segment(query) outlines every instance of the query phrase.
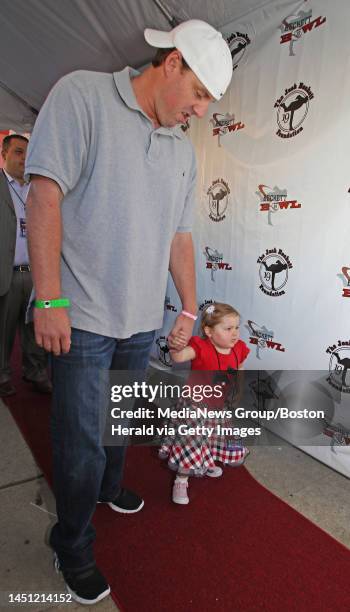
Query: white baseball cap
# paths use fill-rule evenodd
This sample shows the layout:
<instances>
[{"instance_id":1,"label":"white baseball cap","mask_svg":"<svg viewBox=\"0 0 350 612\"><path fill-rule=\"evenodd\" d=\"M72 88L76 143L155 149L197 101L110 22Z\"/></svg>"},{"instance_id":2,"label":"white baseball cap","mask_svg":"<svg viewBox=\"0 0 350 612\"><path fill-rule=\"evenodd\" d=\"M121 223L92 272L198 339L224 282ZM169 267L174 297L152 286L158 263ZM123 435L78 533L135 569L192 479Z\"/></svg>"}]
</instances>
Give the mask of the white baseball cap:
<instances>
[{"instance_id":1,"label":"white baseball cap","mask_svg":"<svg viewBox=\"0 0 350 612\"><path fill-rule=\"evenodd\" d=\"M220 32L206 22L199 20L190 20L184 22L167 32L146 28L144 34L147 44L157 48L177 48L181 53L185 61L213 97L218 100L223 96L232 78L233 67L231 53L228 45Z\"/></svg>"}]
</instances>

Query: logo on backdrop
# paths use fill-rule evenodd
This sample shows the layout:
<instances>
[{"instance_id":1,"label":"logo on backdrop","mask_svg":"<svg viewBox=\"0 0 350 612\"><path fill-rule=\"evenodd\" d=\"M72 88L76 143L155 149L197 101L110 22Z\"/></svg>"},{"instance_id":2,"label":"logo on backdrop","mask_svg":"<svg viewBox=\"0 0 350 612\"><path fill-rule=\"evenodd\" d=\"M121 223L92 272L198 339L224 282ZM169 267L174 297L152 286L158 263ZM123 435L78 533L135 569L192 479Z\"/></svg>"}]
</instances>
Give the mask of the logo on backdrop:
<instances>
[{"instance_id":1,"label":"logo on backdrop","mask_svg":"<svg viewBox=\"0 0 350 612\"><path fill-rule=\"evenodd\" d=\"M309 109L309 103L314 97L310 87L301 82L298 87L295 83L289 88L285 89L285 93L277 100L274 106L277 110L277 119L278 129L276 133L280 138L290 138L299 134L303 129L302 124L306 119Z\"/></svg>"},{"instance_id":2,"label":"logo on backdrop","mask_svg":"<svg viewBox=\"0 0 350 612\"><path fill-rule=\"evenodd\" d=\"M190 121L188 118L184 123L180 125L181 128L183 132L185 132L190 129Z\"/></svg>"},{"instance_id":3,"label":"logo on backdrop","mask_svg":"<svg viewBox=\"0 0 350 612\"><path fill-rule=\"evenodd\" d=\"M167 342L167 338L164 336L159 336L156 341L156 343L158 350L158 358L160 362L164 365L168 367L171 367L171 361L169 348Z\"/></svg>"},{"instance_id":4,"label":"logo on backdrop","mask_svg":"<svg viewBox=\"0 0 350 612\"><path fill-rule=\"evenodd\" d=\"M298 200L287 200L287 189L282 190L276 186L272 188L266 185L260 184L256 193L260 199L260 212L267 212L268 224L272 226L274 225L272 221L275 214L280 211L301 208L301 204L296 201Z\"/></svg>"},{"instance_id":5,"label":"logo on backdrop","mask_svg":"<svg viewBox=\"0 0 350 612\"><path fill-rule=\"evenodd\" d=\"M350 267L344 266L343 266L340 273L336 276L342 281L343 285L343 290L342 297L350 297Z\"/></svg>"},{"instance_id":6,"label":"logo on backdrop","mask_svg":"<svg viewBox=\"0 0 350 612\"><path fill-rule=\"evenodd\" d=\"M294 46L303 36L322 25L326 22L326 17L320 16L312 20L312 8L308 11L304 11L300 10L297 14L290 15L284 19L282 23L279 27L281 31L280 45L281 44L289 43L289 55L295 57Z\"/></svg>"},{"instance_id":7,"label":"logo on backdrop","mask_svg":"<svg viewBox=\"0 0 350 612\"><path fill-rule=\"evenodd\" d=\"M164 310L173 312L177 312L177 308L172 304L169 296L166 296L165 299L164 306Z\"/></svg>"},{"instance_id":8,"label":"logo on backdrop","mask_svg":"<svg viewBox=\"0 0 350 612\"><path fill-rule=\"evenodd\" d=\"M258 258L257 263L260 264L259 271L259 275L261 283L259 287L262 292L271 297L281 296L285 294L284 288L288 281L288 272L293 266L288 256L281 250L283 249L266 249L266 252Z\"/></svg>"},{"instance_id":9,"label":"logo on backdrop","mask_svg":"<svg viewBox=\"0 0 350 612\"><path fill-rule=\"evenodd\" d=\"M206 259L206 269L210 269L211 273L211 281L216 282L214 276L218 270L227 271L231 271L232 267L230 264L223 261L223 253L221 253L216 249L206 246L204 249L203 254Z\"/></svg>"},{"instance_id":10,"label":"logo on backdrop","mask_svg":"<svg viewBox=\"0 0 350 612\"><path fill-rule=\"evenodd\" d=\"M331 386L336 388L336 389L345 393L350 393L350 340L344 341L338 340L335 344L327 348L326 353L330 354L329 369L329 376L327 380Z\"/></svg>"},{"instance_id":11,"label":"logo on backdrop","mask_svg":"<svg viewBox=\"0 0 350 612\"><path fill-rule=\"evenodd\" d=\"M215 304L214 300L210 299L211 300L206 300L199 305L199 311L201 312L208 306L212 304Z\"/></svg>"},{"instance_id":12,"label":"logo on backdrop","mask_svg":"<svg viewBox=\"0 0 350 612\"><path fill-rule=\"evenodd\" d=\"M223 221L227 215L225 213L228 207L230 190L228 184L222 179L218 179L213 181L207 192L208 197L209 211L209 217L212 221L217 222Z\"/></svg>"},{"instance_id":13,"label":"logo on backdrop","mask_svg":"<svg viewBox=\"0 0 350 612\"><path fill-rule=\"evenodd\" d=\"M337 425L327 424L324 429L323 433L331 438L330 445L333 452L337 452L337 446L348 446L350 443L350 430L338 424Z\"/></svg>"},{"instance_id":14,"label":"logo on backdrop","mask_svg":"<svg viewBox=\"0 0 350 612\"><path fill-rule=\"evenodd\" d=\"M258 379L253 380L249 383L249 387L253 398L253 404L254 408L259 409L265 410L267 406L265 405L271 400L278 399L280 396L280 391L275 379L271 376L266 375L264 379L261 375Z\"/></svg>"},{"instance_id":15,"label":"logo on backdrop","mask_svg":"<svg viewBox=\"0 0 350 612\"><path fill-rule=\"evenodd\" d=\"M213 127L213 136L218 136L218 146L221 146L220 136L225 134L243 129L245 125L239 121L235 123L235 118L234 114L226 113L227 114L214 113L211 118L209 122Z\"/></svg>"},{"instance_id":16,"label":"logo on backdrop","mask_svg":"<svg viewBox=\"0 0 350 612\"><path fill-rule=\"evenodd\" d=\"M280 343L273 340L274 336L274 332L272 330L268 330L265 325L261 326L254 322L248 319L246 327L249 333L249 342L256 346L256 356L259 361L262 357L262 353L267 349L270 349L282 352L285 352L285 348Z\"/></svg>"},{"instance_id":17,"label":"logo on backdrop","mask_svg":"<svg viewBox=\"0 0 350 612\"><path fill-rule=\"evenodd\" d=\"M235 32L230 34L225 37L231 53L233 65L233 71L235 70L243 58L246 52L248 46L250 45L251 41L248 35L244 33L239 32Z\"/></svg>"}]
</instances>

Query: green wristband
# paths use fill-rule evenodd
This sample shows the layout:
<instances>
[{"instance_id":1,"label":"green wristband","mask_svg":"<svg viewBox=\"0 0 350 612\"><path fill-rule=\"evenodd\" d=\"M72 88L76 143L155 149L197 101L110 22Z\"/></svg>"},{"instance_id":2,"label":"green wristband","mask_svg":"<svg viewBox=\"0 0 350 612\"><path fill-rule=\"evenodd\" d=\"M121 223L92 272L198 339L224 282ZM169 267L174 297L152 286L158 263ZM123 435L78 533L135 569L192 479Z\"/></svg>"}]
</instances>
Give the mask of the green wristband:
<instances>
[{"instance_id":1,"label":"green wristband","mask_svg":"<svg viewBox=\"0 0 350 612\"><path fill-rule=\"evenodd\" d=\"M64 307L65 308L70 306L70 300L67 298L58 298L60 299L46 300L35 300L34 305L37 308L43 309L52 308L60 308Z\"/></svg>"}]
</instances>

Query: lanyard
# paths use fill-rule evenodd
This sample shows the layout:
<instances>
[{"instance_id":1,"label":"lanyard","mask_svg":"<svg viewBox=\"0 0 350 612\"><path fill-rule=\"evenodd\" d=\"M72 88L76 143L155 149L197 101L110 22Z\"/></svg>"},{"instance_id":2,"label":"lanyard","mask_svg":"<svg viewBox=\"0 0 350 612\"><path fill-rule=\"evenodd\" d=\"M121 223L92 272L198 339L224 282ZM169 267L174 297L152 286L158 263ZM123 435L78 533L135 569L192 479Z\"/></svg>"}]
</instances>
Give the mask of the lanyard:
<instances>
[{"instance_id":1,"label":"lanyard","mask_svg":"<svg viewBox=\"0 0 350 612\"><path fill-rule=\"evenodd\" d=\"M229 383L232 385L231 399L229 399L229 394L227 397L227 401L233 402L235 396L236 396L238 388L237 385L237 378L231 378L231 384L229 379L226 375L226 380L225 375L221 375L225 377L221 378L219 374L214 377L213 383L218 382L222 384ZM235 356L236 365L236 369L229 367L225 370L222 370L218 351L217 350L213 343L211 343L213 347L216 354L217 359L220 372L226 372L230 375L234 374L237 376L239 367L237 355L233 346L231 350Z\"/></svg>"},{"instance_id":2,"label":"lanyard","mask_svg":"<svg viewBox=\"0 0 350 612\"><path fill-rule=\"evenodd\" d=\"M213 347L216 354L217 359L219 368L220 371L221 369L221 365L218 351L217 350L213 343L211 343ZM234 357L235 355L236 366L236 370L238 370L238 360L237 355L233 347L231 350L231 354L233 351ZM223 369L222 371L224 371Z\"/></svg>"},{"instance_id":3,"label":"lanyard","mask_svg":"<svg viewBox=\"0 0 350 612\"><path fill-rule=\"evenodd\" d=\"M20 201L23 207L25 213L26 208L26 204L22 197L20 195L9 180L8 179L5 173L3 171L3 174L8 184L9 188L11 188L14 192Z\"/></svg>"}]
</instances>

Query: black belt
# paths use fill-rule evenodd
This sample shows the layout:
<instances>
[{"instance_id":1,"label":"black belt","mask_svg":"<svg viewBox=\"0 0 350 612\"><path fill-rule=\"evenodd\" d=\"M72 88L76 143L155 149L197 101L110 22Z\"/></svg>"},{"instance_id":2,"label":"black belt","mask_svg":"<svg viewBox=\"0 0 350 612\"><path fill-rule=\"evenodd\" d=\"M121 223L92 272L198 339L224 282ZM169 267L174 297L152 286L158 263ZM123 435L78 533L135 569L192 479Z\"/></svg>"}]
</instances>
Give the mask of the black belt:
<instances>
[{"instance_id":1,"label":"black belt","mask_svg":"<svg viewBox=\"0 0 350 612\"><path fill-rule=\"evenodd\" d=\"M23 265L14 266L14 271L25 272L30 272L30 265L28 264L21 264Z\"/></svg>"}]
</instances>

